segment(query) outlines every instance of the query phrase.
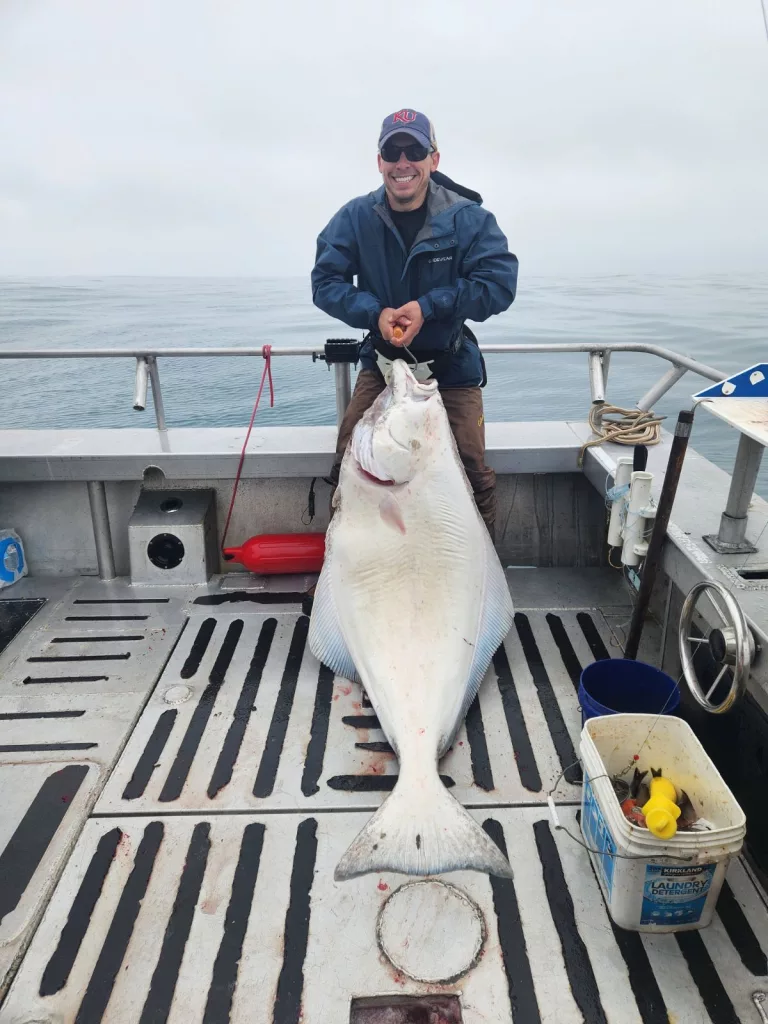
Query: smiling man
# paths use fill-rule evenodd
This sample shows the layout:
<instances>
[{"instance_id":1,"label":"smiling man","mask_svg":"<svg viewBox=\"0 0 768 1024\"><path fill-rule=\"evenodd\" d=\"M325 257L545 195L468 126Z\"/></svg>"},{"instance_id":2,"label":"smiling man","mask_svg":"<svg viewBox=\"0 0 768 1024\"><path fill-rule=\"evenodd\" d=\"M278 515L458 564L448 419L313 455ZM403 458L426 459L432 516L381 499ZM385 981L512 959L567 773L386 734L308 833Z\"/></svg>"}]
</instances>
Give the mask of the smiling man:
<instances>
[{"instance_id":1,"label":"smiling man","mask_svg":"<svg viewBox=\"0 0 768 1024\"><path fill-rule=\"evenodd\" d=\"M507 309L515 298L518 264L492 214L483 208L481 196L452 182L437 170L440 158L432 124L423 113L404 108L385 118L379 136L378 166L384 183L377 191L350 201L335 215L318 237L316 260L311 276L314 304L351 327L368 331L361 352L361 369L351 401L340 427L331 483L336 486L342 459L356 423L386 385L393 359L405 358L420 381L433 376L438 382L452 431L480 513L495 538L495 473L485 464L485 431L481 388L486 384L485 366L475 338L464 321L481 322Z\"/></svg>"}]
</instances>

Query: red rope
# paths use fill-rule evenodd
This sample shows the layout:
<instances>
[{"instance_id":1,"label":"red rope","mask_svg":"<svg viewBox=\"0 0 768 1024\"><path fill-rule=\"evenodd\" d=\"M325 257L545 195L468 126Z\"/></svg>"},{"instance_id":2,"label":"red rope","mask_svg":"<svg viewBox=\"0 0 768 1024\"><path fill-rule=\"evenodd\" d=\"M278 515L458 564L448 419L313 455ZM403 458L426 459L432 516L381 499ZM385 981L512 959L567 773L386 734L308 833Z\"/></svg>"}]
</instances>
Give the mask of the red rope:
<instances>
[{"instance_id":1,"label":"red rope","mask_svg":"<svg viewBox=\"0 0 768 1024\"><path fill-rule=\"evenodd\" d=\"M224 551L226 539L232 515L245 458L247 448L255 419L260 403L265 383L268 378L270 394L270 407L274 407L274 389L271 366L271 345L264 345L262 351L262 355L265 361L264 368L258 392L244 442L242 448L239 462L221 544L221 550Z\"/></svg>"}]
</instances>

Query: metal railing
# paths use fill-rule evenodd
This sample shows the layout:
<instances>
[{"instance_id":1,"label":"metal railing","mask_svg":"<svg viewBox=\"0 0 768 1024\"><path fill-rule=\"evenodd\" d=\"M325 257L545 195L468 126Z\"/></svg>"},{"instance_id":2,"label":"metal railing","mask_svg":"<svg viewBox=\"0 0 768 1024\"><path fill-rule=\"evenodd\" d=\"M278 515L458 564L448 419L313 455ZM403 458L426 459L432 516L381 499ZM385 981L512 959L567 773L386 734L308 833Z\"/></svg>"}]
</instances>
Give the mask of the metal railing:
<instances>
[{"instance_id":1,"label":"metal railing","mask_svg":"<svg viewBox=\"0 0 768 1024\"><path fill-rule=\"evenodd\" d=\"M611 354L621 352L644 353L666 361L671 366L636 404L637 409L648 411L688 370L715 382L723 380L728 374L701 362L658 345L629 342L603 343L486 344L479 347L484 354L545 353L587 353L591 400L594 405L604 405ZM147 388L151 385L157 428L162 431L167 429L158 366L158 359L214 357L263 358L264 347L244 347L196 348L180 347L176 348L42 349L0 349L0 359L97 359L134 358L136 362L136 377L133 407L140 412L146 408ZM351 397L351 362L334 361L337 417L340 423ZM310 357L314 360L326 360L326 349L314 347L272 347L270 357Z\"/></svg>"},{"instance_id":2,"label":"metal railing","mask_svg":"<svg viewBox=\"0 0 768 1024\"><path fill-rule=\"evenodd\" d=\"M479 347L484 354L545 353L587 353L589 382L594 421L599 422L605 405L611 354L622 352L644 353L666 361L671 365L636 404L637 409L647 412L689 371L717 383L727 377L726 373L689 357L653 344L619 342L601 343L488 344ZM147 390L151 386L157 428L165 438L166 424L158 364L158 359L214 357L263 358L267 349L260 347L76 349L0 349L0 360L133 358L137 361L133 407L141 412L146 408ZM736 550L736 542L743 543L747 521L746 511L760 463L762 448L756 453L744 443L750 439L742 437L726 510L716 542ZM334 367L337 416L339 424L351 399L351 366L359 352L358 340L327 342L326 347L275 347L270 349L271 358L310 357L315 361L323 360ZM96 481L88 484L99 574L102 579L114 579L115 572L104 482Z\"/></svg>"}]
</instances>

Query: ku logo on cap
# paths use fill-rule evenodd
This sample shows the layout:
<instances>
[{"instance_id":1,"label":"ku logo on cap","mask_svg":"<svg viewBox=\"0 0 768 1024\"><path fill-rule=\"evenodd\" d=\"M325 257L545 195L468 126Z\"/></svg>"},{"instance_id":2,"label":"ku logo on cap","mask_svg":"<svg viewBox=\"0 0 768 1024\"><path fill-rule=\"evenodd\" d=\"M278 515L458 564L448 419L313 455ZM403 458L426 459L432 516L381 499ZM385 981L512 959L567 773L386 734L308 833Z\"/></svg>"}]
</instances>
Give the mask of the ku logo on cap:
<instances>
[{"instance_id":1,"label":"ku logo on cap","mask_svg":"<svg viewBox=\"0 0 768 1024\"><path fill-rule=\"evenodd\" d=\"M401 122L402 123L409 123L415 120L417 115L414 111L404 109L398 112L393 115L393 123Z\"/></svg>"}]
</instances>

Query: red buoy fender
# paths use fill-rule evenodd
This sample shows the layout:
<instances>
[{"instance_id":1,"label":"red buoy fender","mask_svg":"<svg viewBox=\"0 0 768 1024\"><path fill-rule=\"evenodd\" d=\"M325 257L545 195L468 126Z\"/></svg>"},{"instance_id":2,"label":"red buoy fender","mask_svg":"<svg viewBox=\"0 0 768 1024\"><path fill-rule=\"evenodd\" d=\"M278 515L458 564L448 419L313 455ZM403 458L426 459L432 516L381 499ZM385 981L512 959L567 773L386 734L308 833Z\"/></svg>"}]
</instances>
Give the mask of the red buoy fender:
<instances>
[{"instance_id":1,"label":"red buoy fender","mask_svg":"<svg viewBox=\"0 0 768 1024\"><path fill-rule=\"evenodd\" d=\"M259 574L288 574L319 573L322 567L325 551L325 535L321 533L308 533L304 534L271 534L254 536L245 541L240 547L223 549L226 559L237 561L250 571Z\"/></svg>"}]
</instances>

